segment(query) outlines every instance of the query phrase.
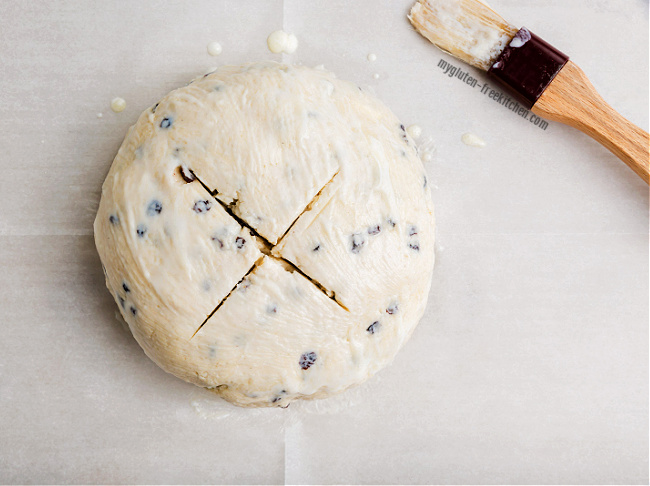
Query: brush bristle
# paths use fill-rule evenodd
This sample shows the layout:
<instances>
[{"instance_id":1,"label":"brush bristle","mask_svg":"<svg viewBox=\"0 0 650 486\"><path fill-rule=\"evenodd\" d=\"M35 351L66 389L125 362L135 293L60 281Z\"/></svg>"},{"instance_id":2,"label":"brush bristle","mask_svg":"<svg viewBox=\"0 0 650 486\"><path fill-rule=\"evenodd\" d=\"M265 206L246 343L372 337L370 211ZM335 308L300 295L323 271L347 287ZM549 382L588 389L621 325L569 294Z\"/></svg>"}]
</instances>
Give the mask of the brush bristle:
<instances>
[{"instance_id":1,"label":"brush bristle","mask_svg":"<svg viewBox=\"0 0 650 486\"><path fill-rule=\"evenodd\" d=\"M408 17L417 31L439 48L457 58L480 69L487 71L519 29L511 25L485 4L478 0L419 0L412 8Z\"/></svg>"}]
</instances>

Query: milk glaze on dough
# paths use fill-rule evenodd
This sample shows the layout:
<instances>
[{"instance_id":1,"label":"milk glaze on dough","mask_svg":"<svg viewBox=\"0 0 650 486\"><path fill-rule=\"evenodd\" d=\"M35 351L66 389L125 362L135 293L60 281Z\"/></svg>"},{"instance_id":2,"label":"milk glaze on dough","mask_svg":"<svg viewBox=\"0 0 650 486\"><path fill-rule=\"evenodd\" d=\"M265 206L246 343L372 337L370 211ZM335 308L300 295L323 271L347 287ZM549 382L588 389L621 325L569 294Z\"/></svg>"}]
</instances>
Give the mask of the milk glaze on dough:
<instances>
[{"instance_id":1,"label":"milk glaze on dough","mask_svg":"<svg viewBox=\"0 0 650 486\"><path fill-rule=\"evenodd\" d=\"M143 113L129 130L104 183L99 210L94 225L96 243L106 275L106 283L133 334L148 356L166 371L199 386L209 388L235 404L245 406L285 406L295 399L327 397L365 380L387 365L408 339L424 312L434 264L434 219L429 185L414 142L390 110L368 93L326 71L267 62L236 66L225 66L174 91Z\"/></svg>"}]
</instances>

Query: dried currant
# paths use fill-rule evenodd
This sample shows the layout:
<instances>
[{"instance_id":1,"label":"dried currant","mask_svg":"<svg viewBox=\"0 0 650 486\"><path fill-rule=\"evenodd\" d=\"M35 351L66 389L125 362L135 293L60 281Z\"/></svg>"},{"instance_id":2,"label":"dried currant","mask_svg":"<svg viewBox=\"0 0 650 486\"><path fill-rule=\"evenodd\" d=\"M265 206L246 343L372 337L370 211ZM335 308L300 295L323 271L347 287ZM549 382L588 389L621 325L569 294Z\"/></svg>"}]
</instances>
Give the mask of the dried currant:
<instances>
[{"instance_id":1,"label":"dried currant","mask_svg":"<svg viewBox=\"0 0 650 486\"><path fill-rule=\"evenodd\" d=\"M299 362L301 369L306 370L310 368L316 361L317 360L317 356L315 352L311 351L301 355Z\"/></svg>"},{"instance_id":2,"label":"dried currant","mask_svg":"<svg viewBox=\"0 0 650 486\"><path fill-rule=\"evenodd\" d=\"M152 200L148 206L147 209L147 215L150 216L154 216L160 214L162 211L162 204L160 201L156 200Z\"/></svg>"},{"instance_id":3,"label":"dried currant","mask_svg":"<svg viewBox=\"0 0 650 486\"><path fill-rule=\"evenodd\" d=\"M208 200L200 200L196 201L193 207L193 211L199 214L204 213L210 210L212 206L212 203Z\"/></svg>"},{"instance_id":4,"label":"dried currant","mask_svg":"<svg viewBox=\"0 0 650 486\"><path fill-rule=\"evenodd\" d=\"M381 325L379 321L375 321L365 330L371 334L373 334L379 329Z\"/></svg>"}]
</instances>

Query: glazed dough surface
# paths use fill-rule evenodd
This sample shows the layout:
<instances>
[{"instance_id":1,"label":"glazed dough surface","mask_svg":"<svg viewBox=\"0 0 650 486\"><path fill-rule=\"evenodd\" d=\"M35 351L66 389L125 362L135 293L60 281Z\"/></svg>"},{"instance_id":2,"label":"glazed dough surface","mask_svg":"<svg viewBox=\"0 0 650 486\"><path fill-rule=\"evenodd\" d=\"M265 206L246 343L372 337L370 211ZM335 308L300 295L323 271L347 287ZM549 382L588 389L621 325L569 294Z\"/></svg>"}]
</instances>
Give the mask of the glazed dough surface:
<instances>
[{"instance_id":1,"label":"glazed dough surface","mask_svg":"<svg viewBox=\"0 0 650 486\"><path fill-rule=\"evenodd\" d=\"M353 84L339 80L326 71L267 62L223 67L173 92L144 112L128 133L105 180L95 226L95 238L109 288L133 334L148 356L165 370L185 380L212 389L231 402L246 406L286 406L292 399L325 397L364 381L389 363L413 332L425 309L434 263L434 218L428 182L414 143L395 116L382 103Z\"/></svg>"}]
</instances>

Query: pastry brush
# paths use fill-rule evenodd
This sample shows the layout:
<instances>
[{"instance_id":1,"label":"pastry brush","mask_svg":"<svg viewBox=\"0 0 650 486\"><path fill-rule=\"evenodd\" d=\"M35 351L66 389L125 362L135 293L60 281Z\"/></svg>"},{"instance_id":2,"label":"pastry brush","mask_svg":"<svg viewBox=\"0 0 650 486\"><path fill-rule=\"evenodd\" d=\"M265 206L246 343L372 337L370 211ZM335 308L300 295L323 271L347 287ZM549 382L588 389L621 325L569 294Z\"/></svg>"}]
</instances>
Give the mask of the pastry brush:
<instances>
[{"instance_id":1,"label":"pastry brush","mask_svg":"<svg viewBox=\"0 0 650 486\"><path fill-rule=\"evenodd\" d=\"M523 103L534 113L549 120L558 121L578 129L596 140L624 162L649 185L649 134L627 120L604 101L589 81L583 71L564 54L524 27L519 29L509 24L488 6L478 0L419 0L412 8L408 17L416 30L439 48L455 57L488 73L516 92Z\"/></svg>"}]
</instances>

